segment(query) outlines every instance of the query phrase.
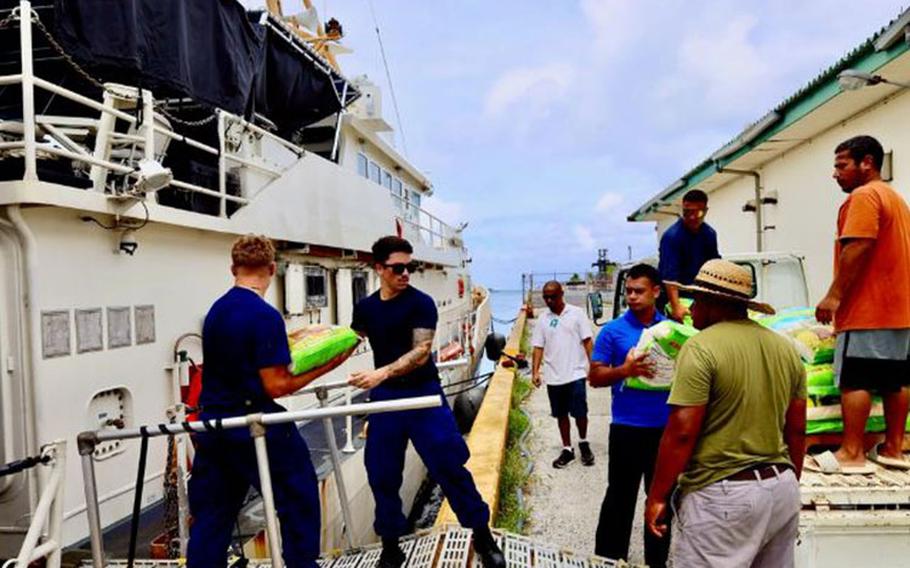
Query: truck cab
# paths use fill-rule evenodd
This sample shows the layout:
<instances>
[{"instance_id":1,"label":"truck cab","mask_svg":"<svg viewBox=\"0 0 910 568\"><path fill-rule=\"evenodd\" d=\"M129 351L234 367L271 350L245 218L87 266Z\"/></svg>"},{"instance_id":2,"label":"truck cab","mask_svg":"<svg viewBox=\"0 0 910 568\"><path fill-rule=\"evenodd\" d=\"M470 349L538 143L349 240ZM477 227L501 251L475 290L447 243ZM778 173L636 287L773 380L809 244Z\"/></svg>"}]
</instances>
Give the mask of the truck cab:
<instances>
[{"instance_id":1,"label":"truck cab","mask_svg":"<svg viewBox=\"0 0 910 568\"><path fill-rule=\"evenodd\" d=\"M778 309L799 306L809 306L809 295L804 258L801 254L794 253L771 252L767 253L748 253L725 256L724 258L744 267L752 273L754 285L752 298L768 303ZM624 290L626 276L631 267L641 262L657 266L657 258L649 258L633 263L622 265L616 274L610 319L616 318L627 309ZM589 307L592 314L597 315L596 305L599 299L589 298Z\"/></svg>"}]
</instances>

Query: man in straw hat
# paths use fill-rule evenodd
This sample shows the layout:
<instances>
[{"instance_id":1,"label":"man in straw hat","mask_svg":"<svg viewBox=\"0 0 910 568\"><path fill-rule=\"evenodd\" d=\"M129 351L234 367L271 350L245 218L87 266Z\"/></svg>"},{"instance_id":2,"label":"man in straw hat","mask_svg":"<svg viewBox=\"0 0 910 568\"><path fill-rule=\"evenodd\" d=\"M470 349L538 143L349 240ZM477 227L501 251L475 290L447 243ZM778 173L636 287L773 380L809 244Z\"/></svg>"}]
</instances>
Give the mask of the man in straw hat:
<instances>
[{"instance_id":1,"label":"man in straw hat","mask_svg":"<svg viewBox=\"0 0 910 568\"><path fill-rule=\"evenodd\" d=\"M691 286L679 286L695 297L691 311L694 325L702 331L685 344L678 358L674 381L668 401L671 407L646 505L646 520L650 531L661 536L667 531L668 501L674 485L678 485L671 553L675 566L761 566L774 567L793 566L800 505L798 480L803 462L807 391L804 367L788 340L748 319L748 308L773 315L771 306L751 300L753 285L751 272L731 262L718 259L705 262Z\"/></svg>"}]
</instances>

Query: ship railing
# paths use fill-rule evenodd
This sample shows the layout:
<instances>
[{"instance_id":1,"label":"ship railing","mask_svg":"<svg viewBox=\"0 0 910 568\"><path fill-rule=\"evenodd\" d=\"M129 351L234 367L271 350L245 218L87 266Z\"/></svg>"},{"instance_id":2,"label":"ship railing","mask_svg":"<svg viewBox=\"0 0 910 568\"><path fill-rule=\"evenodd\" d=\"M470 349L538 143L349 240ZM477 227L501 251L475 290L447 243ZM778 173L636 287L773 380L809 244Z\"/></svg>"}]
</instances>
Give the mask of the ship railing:
<instances>
[{"instance_id":1,"label":"ship railing","mask_svg":"<svg viewBox=\"0 0 910 568\"><path fill-rule=\"evenodd\" d=\"M437 217L404 197L393 192L391 194L396 210L398 220L404 225L406 236L417 239L427 245L439 249L447 249L450 245L450 240L455 232L453 228Z\"/></svg>"},{"instance_id":2,"label":"ship railing","mask_svg":"<svg viewBox=\"0 0 910 568\"><path fill-rule=\"evenodd\" d=\"M305 152L302 148L232 113L217 108L208 118L193 122L182 121L157 105L151 91L109 83L102 84L80 67L49 37L49 42L81 75L104 90L103 103L35 75L33 56L33 32L36 27L42 34L46 32L29 0L21 0L18 7L11 10L3 22L18 20L20 33L21 73L0 76L0 86L22 85L22 119L20 140L10 139L10 127L5 133L7 138L0 142L0 153L13 153L24 158L23 181L38 181L38 156L67 159L90 168L89 177L94 191L109 191L108 177L112 174L122 178L124 188L113 193L112 198L147 199L146 191L134 191L143 175L139 167L139 161L159 162L168 143L177 142L210 155L218 164L217 189L171 178L166 186L219 199L218 217L228 217L228 202L240 207L250 202L253 188L241 188L240 195L228 194L228 170L235 169L241 173L254 172L270 179L280 177L289 165L270 163L260 156L245 155L234 151L244 136L267 140L274 146L282 148L292 158L299 158ZM35 89L41 89L98 112L99 119L71 116L49 116L35 113ZM171 120L195 127L213 121L217 122L218 146L212 146L174 131L171 127ZM118 144L131 150L123 161L113 161L110 148ZM92 130L96 134L92 149L79 142ZM127 133L117 132L115 126L119 119L130 125ZM39 141L39 135L51 138L50 142Z\"/></svg>"},{"instance_id":3,"label":"ship railing","mask_svg":"<svg viewBox=\"0 0 910 568\"><path fill-rule=\"evenodd\" d=\"M130 556L134 558L137 524L135 520L141 500L144 454L150 437L173 436L230 429L248 428L253 440L260 483L260 494L262 498L271 563L274 568L284 568L278 522L272 487L265 432L269 426L313 420L323 420L332 455L338 492L342 510L348 547L354 547L350 533L353 526L349 505L340 468L340 458L331 421L334 417L424 409L442 406L441 396L424 396L386 401L353 404L337 407L326 406L314 409L273 413L256 413L243 416L153 425L121 429L107 429L82 432L78 437L78 448L81 459L93 568L105 568L106 562L93 455L96 446L105 441L137 439L142 440L143 449L140 453L139 480L136 487ZM325 396L331 385L316 387L317 396Z\"/></svg>"},{"instance_id":4,"label":"ship railing","mask_svg":"<svg viewBox=\"0 0 910 568\"><path fill-rule=\"evenodd\" d=\"M46 568L60 568L61 562L62 528L64 503L63 498L64 486L63 477L65 470L66 442L62 439L42 447L40 466L44 468L43 488L24 539L17 556L6 561L1 567L6 568L26 568L33 562L44 558Z\"/></svg>"}]
</instances>

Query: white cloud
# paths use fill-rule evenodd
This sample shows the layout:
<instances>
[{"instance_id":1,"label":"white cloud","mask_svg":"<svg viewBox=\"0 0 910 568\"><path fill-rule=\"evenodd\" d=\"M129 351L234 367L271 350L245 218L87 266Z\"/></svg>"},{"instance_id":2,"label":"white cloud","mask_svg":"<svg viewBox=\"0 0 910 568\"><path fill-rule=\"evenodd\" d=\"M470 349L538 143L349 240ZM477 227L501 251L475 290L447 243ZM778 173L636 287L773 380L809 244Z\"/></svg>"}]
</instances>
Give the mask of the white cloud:
<instances>
[{"instance_id":1,"label":"white cloud","mask_svg":"<svg viewBox=\"0 0 910 568\"><path fill-rule=\"evenodd\" d=\"M446 200L434 195L423 200L422 205L423 209L442 220L444 222L451 225L455 225L463 220L465 216L463 204L459 202Z\"/></svg>"},{"instance_id":2,"label":"white cloud","mask_svg":"<svg viewBox=\"0 0 910 568\"><path fill-rule=\"evenodd\" d=\"M647 30L647 26L640 25L643 13L640 0L582 0L581 5L582 11L588 22L594 30L594 45L599 56L608 58L621 52L626 45L633 42Z\"/></svg>"},{"instance_id":3,"label":"white cloud","mask_svg":"<svg viewBox=\"0 0 910 568\"><path fill-rule=\"evenodd\" d=\"M595 206L595 210L601 213L614 213L616 209L624 204L624 196L618 193L612 192L605 192L600 198Z\"/></svg>"},{"instance_id":4,"label":"white cloud","mask_svg":"<svg viewBox=\"0 0 910 568\"><path fill-rule=\"evenodd\" d=\"M578 244L581 249L586 252L595 250L596 242L591 230L585 226L576 224L574 227L574 233Z\"/></svg>"},{"instance_id":5,"label":"white cloud","mask_svg":"<svg viewBox=\"0 0 910 568\"><path fill-rule=\"evenodd\" d=\"M564 98L567 94L574 80L575 68L565 63L552 63L534 67L526 67L511 69L501 76L487 93L484 106L485 112L490 117L502 116L506 110L514 110L516 106L524 109L532 114L544 111L552 104Z\"/></svg>"}]
</instances>

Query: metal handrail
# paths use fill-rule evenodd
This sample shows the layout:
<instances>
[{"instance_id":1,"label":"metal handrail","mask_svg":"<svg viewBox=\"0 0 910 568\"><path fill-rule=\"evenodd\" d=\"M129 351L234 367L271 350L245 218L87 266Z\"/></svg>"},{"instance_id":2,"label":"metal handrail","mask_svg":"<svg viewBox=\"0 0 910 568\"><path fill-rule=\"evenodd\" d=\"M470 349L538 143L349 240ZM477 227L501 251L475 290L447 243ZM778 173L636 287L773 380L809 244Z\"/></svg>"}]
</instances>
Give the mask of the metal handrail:
<instances>
[{"instance_id":1,"label":"metal handrail","mask_svg":"<svg viewBox=\"0 0 910 568\"><path fill-rule=\"evenodd\" d=\"M446 248L447 237L455 230L442 220L421 207L409 201L402 195L396 194L390 190L390 194L400 214L398 217L403 223L410 225L417 229L419 235L422 237L424 232L430 236L430 241L428 244L437 248ZM408 213L410 211L416 212L417 219L409 218ZM422 222L425 216L427 223ZM435 224L438 228L433 228Z\"/></svg>"},{"instance_id":2,"label":"metal handrail","mask_svg":"<svg viewBox=\"0 0 910 568\"><path fill-rule=\"evenodd\" d=\"M106 121L122 120L137 127L145 136L133 136L135 144L145 145L146 159L154 152L154 134L158 134L218 157L219 169L219 186L217 191L176 180L171 185L180 189L219 198L221 202L219 214L226 217L226 202L233 202L241 206L249 203L249 199L228 195L226 189L226 162L230 161L275 178L281 176L284 171L228 151L224 147L225 131L230 124L239 124L243 130L271 140L299 157L305 153L302 148L240 117L219 109L218 114L219 148L215 148L156 124L152 93L144 89L141 99L149 112L143 112L141 121L135 116L113 107L107 94L113 88L105 84L105 103L97 101L35 75L33 65L33 50L32 29L38 17L29 0L20 0L18 8L14 8L12 17L19 20L21 73L0 76L0 85L22 85L23 131L21 141L0 143L0 150L24 149L24 180L37 181L37 158L40 151L92 166L93 177L106 178L105 170L128 176L136 172L134 168L103 159L88 152L73 152L38 143L34 93L37 88L100 112L102 119L98 126L100 131ZM116 134L111 127L107 135L123 138L123 134ZM128 90L117 93L118 97L128 96Z\"/></svg>"},{"instance_id":3,"label":"metal handrail","mask_svg":"<svg viewBox=\"0 0 910 568\"><path fill-rule=\"evenodd\" d=\"M93 455L96 444L105 441L180 435L191 433L248 427L253 438L260 481L260 492L262 496L272 563L273 568L284 568L269 466L265 434L267 426L322 418L327 427L327 434L335 470L336 481L341 480L338 486L342 509L347 528L352 527L350 513L340 469L340 457L331 423L332 417L412 410L440 407L443 403L441 395L436 395L347 405L342 407L323 407L315 409L269 413L257 413L220 419L187 421L177 424L163 424L118 430L98 430L82 432L77 438L81 459L93 564L93 568L104 568L105 564L100 512L98 500Z\"/></svg>"},{"instance_id":4,"label":"metal handrail","mask_svg":"<svg viewBox=\"0 0 910 568\"><path fill-rule=\"evenodd\" d=\"M64 505L63 500L64 487L63 478L65 470L66 442L62 439L44 447L41 454L51 456L50 460L46 466L51 469L17 557L7 560L1 568L11 568L15 566L25 568L38 559L46 558L46 568L61 568L61 548L63 540L62 526ZM42 543L38 544L47 525L47 534Z\"/></svg>"}]
</instances>

